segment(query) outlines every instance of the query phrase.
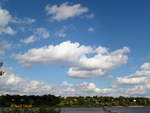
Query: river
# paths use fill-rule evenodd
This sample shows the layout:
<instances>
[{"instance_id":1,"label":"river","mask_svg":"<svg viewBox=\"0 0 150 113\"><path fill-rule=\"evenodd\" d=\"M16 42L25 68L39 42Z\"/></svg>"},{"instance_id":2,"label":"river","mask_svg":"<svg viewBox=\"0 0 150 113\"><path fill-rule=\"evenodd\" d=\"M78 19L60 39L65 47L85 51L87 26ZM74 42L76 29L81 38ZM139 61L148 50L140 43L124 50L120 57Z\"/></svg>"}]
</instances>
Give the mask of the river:
<instances>
[{"instance_id":1,"label":"river","mask_svg":"<svg viewBox=\"0 0 150 113\"><path fill-rule=\"evenodd\" d=\"M107 107L107 110L111 110L113 112L117 112L118 113L122 112L127 113L150 113L150 107ZM104 108L99 107L101 108L63 108L61 109L61 113L107 113L102 109Z\"/></svg>"}]
</instances>

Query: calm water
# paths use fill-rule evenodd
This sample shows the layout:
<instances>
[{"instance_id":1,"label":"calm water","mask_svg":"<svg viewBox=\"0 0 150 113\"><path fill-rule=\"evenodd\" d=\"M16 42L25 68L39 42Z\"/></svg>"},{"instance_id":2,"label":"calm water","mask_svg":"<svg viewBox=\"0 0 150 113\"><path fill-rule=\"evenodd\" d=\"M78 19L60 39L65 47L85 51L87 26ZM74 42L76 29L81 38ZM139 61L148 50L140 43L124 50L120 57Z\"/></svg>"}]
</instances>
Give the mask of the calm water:
<instances>
[{"instance_id":1,"label":"calm water","mask_svg":"<svg viewBox=\"0 0 150 113\"><path fill-rule=\"evenodd\" d=\"M62 108L61 111L62 109L61 113L105 113L102 108Z\"/></svg>"},{"instance_id":2,"label":"calm water","mask_svg":"<svg viewBox=\"0 0 150 113\"><path fill-rule=\"evenodd\" d=\"M129 113L150 113L150 107L114 107L112 108L107 108L110 109L112 111L120 113L120 112Z\"/></svg>"},{"instance_id":3,"label":"calm water","mask_svg":"<svg viewBox=\"0 0 150 113\"><path fill-rule=\"evenodd\" d=\"M114 112L121 113L119 112L130 113L150 113L150 107L114 107L110 108L106 108ZM62 108L62 112L60 113L107 113L105 112L104 112L102 108Z\"/></svg>"}]
</instances>

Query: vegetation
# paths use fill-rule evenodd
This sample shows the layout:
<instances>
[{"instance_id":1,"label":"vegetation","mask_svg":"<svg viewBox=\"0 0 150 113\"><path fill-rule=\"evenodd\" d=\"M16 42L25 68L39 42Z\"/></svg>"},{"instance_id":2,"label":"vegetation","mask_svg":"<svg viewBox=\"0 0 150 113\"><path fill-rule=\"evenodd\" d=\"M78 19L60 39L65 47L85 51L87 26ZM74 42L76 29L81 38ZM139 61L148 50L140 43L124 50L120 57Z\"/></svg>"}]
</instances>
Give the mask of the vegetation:
<instances>
[{"instance_id":1,"label":"vegetation","mask_svg":"<svg viewBox=\"0 0 150 113\"><path fill-rule=\"evenodd\" d=\"M55 106L61 102L61 98L59 97L57 97L53 95L49 95L37 96L31 95L29 96L25 95L19 96L21 95L3 95L1 96L0 97L0 107L9 107L13 104L20 105L32 105L34 107L38 107L45 106L45 107L49 106L53 107L51 106Z\"/></svg>"},{"instance_id":2,"label":"vegetation","mask_svg":"<svg viewBox=\"0 0 150 113\"><path fill-rule=\"evenodd\" d=\"M25 95L19 96L21 95L1 95L0 98L0 107L9 107L13 104L20 105L32 105L32 107L42 107L40 106L49 107L91 107L108 106L150 106L150 98L138 97L121 97L123 96L118 97L114 97L100 96L101 97L96 96L90 97L91 96L82 97L84 96L74 97L59 97L52 95L47 95L39 96L31 95L29 96Z\"/></svg>"},{"instance_id":3,"label":"vegetation","mask_svg":"<svg viewBox=\"0 0 150 113\"><path fill-rule=\"evenodd\" d=\"M122 97L122 96L114 98L114 97L101 96L101 97L96 96L90 97L91 96L83 97L79 96L81 97L69 97L63 98L61 102L60 101L59 106L64 107L64 106L77 107L92 107L107 106L150 106L150 100L149 98L139 97Z\"/></svg>"},{"instance_id":4,"label":"vegetation","mask_svg":"<svg viewBox=\"0 0 150 113\"><path fill-rule=\"evenodd\" d=\"M1 76L5 73L3 71L0 71L0 76ZM0 68L4 65L2 64L4 63L0 62Z\"/></svg>"},{"instance_id":5,"label":"vegetation","mask_svg":"<svg viewBox=\"0 0 150 113\"><path fill-rule=\"evenodd\" d=\"M27 110L22 109L18 110L14 109L4 110L0 112L1 113L60 113L60 110L58 110L54 108L49 108L41 107L37 110L31 109L25 109Z\"/></svg>"}]
</instances>

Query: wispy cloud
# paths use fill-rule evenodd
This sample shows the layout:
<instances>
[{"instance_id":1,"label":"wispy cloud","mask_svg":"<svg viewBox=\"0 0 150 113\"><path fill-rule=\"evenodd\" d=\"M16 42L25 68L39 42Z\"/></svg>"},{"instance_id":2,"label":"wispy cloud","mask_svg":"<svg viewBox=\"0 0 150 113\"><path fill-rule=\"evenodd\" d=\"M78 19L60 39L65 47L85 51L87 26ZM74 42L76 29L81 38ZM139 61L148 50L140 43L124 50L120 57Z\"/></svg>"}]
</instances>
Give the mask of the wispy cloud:
<instances>
[{"instance_id":1,"label":"wispy cloud","mask_svg":"<svg viewBox=\"0 0 150 113\"><path fill-rule=\"evenodd\" d=\"M21 19L11 15L9 11L5 9L2 9L0 6L0 34L3 34L14 35L18 32L15 30L14 30L10 24L12 23L15 24L31 24L35 22L36 20L31 18L27 18Z\"/></svg>"},{"instance_id":2,"label":"wispy cloud","mask_svg":"<svg viewBox=\"0 0 150 113\"><path fill-rule=\"evenodd\" d=\"M8 41L4 40L0 40L0 55L4 55L7 50L11 48L11 45Z\"/></svg>"},{"instance_id":3,"label":"wispy cloud","mask_svg":"<svg viewBox=\"0 0 150 113\"><path fill-rule=\"evenodd\" d=\"M16 17L15 19L15 23L24 24L32 24L36 22L36 19L30 18L26 18L28 17L21 19Z\"/></svg>"},{"instance_id":4,"label":"wispy cloud","mask_svg":"<svg viewBox=\"0 0 150 113\"><path fill-rule=\"evenodd\" d=\"M64 3L60 5L50 5L48 4L45 9L46 9L47 14L51 16L50 20L51 19L53 21L58 21L67 20L67 19L82 15L82 14L87 13L89 9L85 7L82 7L81 4L76 4L72 5L67 2L65 3Z\"/></svg>"},{"instance_id":5,"label":"wispy cloud","mask_svg":"<svg viewBox=\"0 0 150 113\"><path fill-rule=\"evenodd\" d=\"M88 30L88 32L94 32L96 30L92 27L89 27Z\"/></svg>"},{"instance_id":6,"label":"wispy cloud","mask_svg":"<svg viewBox=\"0 0 150 113\"><path fill-rule=\"evenodd\" d=\"M69 31L76 29L75 28L75 26L71 25L66 25L62 27L56 31L54 31L56 32L51 34L54 34L54 37L63 38L67 37Z\"/></svg>"},{"instance_id":7,"label":"wispy cloud","mask_svg":"<svg viewBox=\"0 0 150 113\"><path fill-rule=\"evenodd\" d=\"M36 28L32 35L24 39L20 40L20 42L27 44L32 43L39 40L43 39L47 39L50 35L48 31L44 28Z\"/></svg>"},{"instance_id":8,"label":"wispy cloud","mask_svg":"<svg viewBox=\"0 0 150 113\"><path fill-rule=\"evenodd\" d=\"M12 35L16 34L16 30L15 32L9 25L9 23L14 23L14 19L9 12L10 11L8 11L5 9L0 8L0 34L4 34L2 33Z\"/></svg>"},{"instance_id":9,"label":"wispy cloud","mask_svg":"<svg viewBox=\"0 0 150 113\"><path fill-rule=\"evenodd\" d=\"M85 17L89 19L91 19L95 17L96 16L92 13L90 14L88 14L83 17Z\"/></svg>"}]
</instances>

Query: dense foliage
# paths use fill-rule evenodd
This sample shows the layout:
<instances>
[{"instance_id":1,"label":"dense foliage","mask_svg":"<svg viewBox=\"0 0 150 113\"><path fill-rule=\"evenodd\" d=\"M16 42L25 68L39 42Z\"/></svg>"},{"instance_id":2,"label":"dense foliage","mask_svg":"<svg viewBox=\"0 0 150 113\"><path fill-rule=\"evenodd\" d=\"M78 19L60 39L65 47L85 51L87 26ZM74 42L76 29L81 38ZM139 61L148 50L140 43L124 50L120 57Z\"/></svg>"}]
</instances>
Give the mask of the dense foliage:
<instances>
[{"instance_id":1,"label":"dense foliage","mask_svg":"<svg viewBox=\"0 0 150 113\"><path fill-rule=\"evenodd\" d=\"M22 105L20 104L31 105L34 107L47 106L55 106L61 102L61 98L59 97L53 96L55 95L50 95L36 96L32 95L28 96L24 95L23 96L17 95L4 95L0 96L0 107L9 107L13 104Z\"/></svg>"},{"instance_id":2,"label":"dense foliage","mask_svg":"<svg viewBox=\"0 0 150 113\"><path fill-rule=\"evenodd\" d=\"M25 109L27 110L22 109L18 110L14 109L11 109L7 110L9 109L1 110L0 113L60 113L61 111L57 109L53 108L49 108L41 107L40 108L35 110L36 109Z\"/></svg>"},{"instance_id":3,"label":"dense foliage","mask_svg":"<svg viewBox=\"0 0 150 113\"><path fill-rule=\"evenodd\" d=\"M5 73L3 71L0 71L0 76L1 76ZM0 69L3 65L3 62L0 62Z\"/></svg>"},{"instance_id":4,"label":"dense foliage","mask_svg":"<svg viewBox=\"0 0 150 113\"><path fill-rule=\"evenodd\" d=\"M94 107L103 106L150 106L150 100L149 98L139 97L124 97L122 96L114 98L114 97L101 96L101 97L96 96L90 97L91 96L84 97L78 96L80 97L69 97L63 98L63 99L59 105L62 106L73 106L71 107L82 106Z\"/></svg>"},{"instance_id":5,"label":"dense foliage","mask_svg":"<svg viewBox=\"0 0 150 113\"><path fill-rule=\"evenodd\" d=\"M34 107L42 107L40 106L49 107L55 106L64 107L80 107L85 106L90 107L107 106L150 106L150 98L138 97L121 97L123 96L118 97L114 97L100 96L101 97L96 96L90 97L91 96L82 97L84 96L74 97L59 97L52 95L45 95L41 96L29 95L31 96L23 95L24 96L16 95L1 95L0 98L0 107L9 107L13 104L21 105L19 104L26 105L31 105Z\"/></svg>"}]
</instances>

